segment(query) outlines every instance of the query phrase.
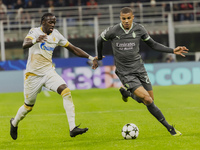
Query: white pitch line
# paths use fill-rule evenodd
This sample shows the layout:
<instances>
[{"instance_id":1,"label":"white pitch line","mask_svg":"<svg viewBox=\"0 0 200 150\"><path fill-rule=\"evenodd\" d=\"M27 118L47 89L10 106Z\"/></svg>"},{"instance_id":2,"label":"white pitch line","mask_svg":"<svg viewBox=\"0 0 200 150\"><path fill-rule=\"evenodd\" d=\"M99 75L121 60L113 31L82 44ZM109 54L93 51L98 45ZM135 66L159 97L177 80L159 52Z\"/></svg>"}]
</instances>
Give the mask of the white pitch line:
<instances>
[{"instance_id":1,"label":"white pitch line","mask_svg":"<svg viewBox=\"0 0 200 150\"><path fill-rule=\"evenodd\" d=\"M120 112L124 112L139 111L145 111L145 109L134 109L132 110L117 110L111 111L113 110L103 111L97 111L83 112L76 112L76 114L93 114L97 113L95 114L99 113L98 114L104 113L108 113L117 112L115 113ZM29 114L28 115L28 116L59 116L66 115L66 113L62 113L56 114L57 113L51 114L34 114L32 115L31 113ZM183 108L180 109L198 109L198 111L200 107L185 107ZM14 116L0 116L0 118L9 118ZM176 108L168 108L164 109L161 110L176 109L178 108Z\"/></svg>"},{"instance_id":2,"label":"white pitch line","mask_svg":"<svg viewBox=\"0 0 200 150\"><path fill-rule=\"evenodd\" d=\"M140 109L135 109L133 110L122 110L108 111L98 111L84 112L74 112L77 114L91 114L100 113L98 114L103 113L120 112L133 111L144 111ZM57 114L33 114L35 115L28 114L28 116L57 116L66 115L66 113L61 113ZM14 116L0 116L0 118L3 118L12 117Z\"/></svg>"}]
</instances>

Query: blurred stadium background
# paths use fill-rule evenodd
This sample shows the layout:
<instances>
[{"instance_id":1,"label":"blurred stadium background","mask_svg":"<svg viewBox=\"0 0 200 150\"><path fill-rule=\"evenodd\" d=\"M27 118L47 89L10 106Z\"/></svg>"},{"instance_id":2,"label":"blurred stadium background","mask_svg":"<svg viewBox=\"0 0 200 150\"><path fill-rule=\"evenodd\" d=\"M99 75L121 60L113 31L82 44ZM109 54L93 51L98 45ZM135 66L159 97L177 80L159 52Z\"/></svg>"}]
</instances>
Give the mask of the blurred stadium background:
<instances>
[{"instance_id":1,"label":"blurred stadium background","mask_svg":"<svg viewBox=\"0 0 200 150\"><path fill-rule=\"evenodd\" d=\"M57 1L49 0L0 0L0 44L1 48L0 59L0 93L7 92L19 92L23 91L23 71L25 67L28 54L28 50L22 48L22 42L31 27L36 27L40 26L40 20L43 13L50 12L54 13L57 18L56 28L73 44L83 49L90 54L96 56L96 40L99 34L106 28L119 22L119 13L121 8L127 6L133 8L135 17L135 22L143 24L146 28L153 39L163 44L171 47L175 47L179 45L185 45L190 51L185 58L177 57L172 54L166 54L154 51L141 42L141 53L151 80L153 85L167 85L200 84L200 62L199 64L200 56L200 1L190 0L175 0L171 1L161 0L98 0L61 0ZM105 44L103 53L107 57L101 62L102 66L94 71L90 69L88 60L76 57L65 49L58 47L54 50L53 60L58 72L65 80L72 90L77 89L119 87L121 84L114 73L114 66L111 47L109 42ZM96 1L95 5L91 4Z\"/></svg>"}]
</instances>

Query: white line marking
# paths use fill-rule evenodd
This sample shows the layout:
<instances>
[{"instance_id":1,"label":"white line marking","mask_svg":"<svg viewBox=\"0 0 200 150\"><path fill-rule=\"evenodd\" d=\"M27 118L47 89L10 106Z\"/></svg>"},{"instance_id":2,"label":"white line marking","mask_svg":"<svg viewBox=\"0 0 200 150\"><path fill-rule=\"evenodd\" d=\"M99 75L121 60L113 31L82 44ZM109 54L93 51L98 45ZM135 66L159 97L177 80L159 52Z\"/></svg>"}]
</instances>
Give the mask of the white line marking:
<instances>
[{"instance_id":1,"label":"white line marking","mask_svg":"<svg viewBox=\"0 0 200 150\"><path fill-rule=\"evenodd\" d=\"M77 114L93 114L97 113L95 114L99 113L97 114L104 113L111 113L116 112L114 113L123 112L140 111L144 111L146 109L134 109L132 110L114 110L102 111L98 111L82 112L74 112ZM32 115L31 113L29 114L28 115L28 116L59 116L66 115L66 113L61 113L55 114L57 113L51 114L34 114ZM180 109L198 109L198 111L200 107L185 107L183 108ZM0 116L0 118L10 118L14 116L12 116ZM165 108L167 109L163 109L161 110L172 109L179 109L177 108Z\"/></svg>"}]
</instances>

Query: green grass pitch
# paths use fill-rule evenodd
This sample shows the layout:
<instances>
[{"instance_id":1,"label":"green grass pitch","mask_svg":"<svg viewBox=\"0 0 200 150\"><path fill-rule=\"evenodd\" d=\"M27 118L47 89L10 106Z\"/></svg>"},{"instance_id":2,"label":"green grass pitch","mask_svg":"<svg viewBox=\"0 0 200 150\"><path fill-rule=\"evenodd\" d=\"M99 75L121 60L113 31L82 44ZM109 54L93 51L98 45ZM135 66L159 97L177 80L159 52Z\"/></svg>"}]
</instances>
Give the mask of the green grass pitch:
<instances>
[{"instance_id":1,"label":"green grass pitch","mask_svg":"<svg viewBox=\"0 0 200 150\"><path fill-rule=\"evenodd\" d=\"M130 149L141 150L200 150L200 89L199 85L184 85L182 86L154 86L155 104L160 108L168 122L175 125L176 129L180 131L183 135L179 137L172 137L167 131L147 110L143 104L139 104L131 99L126 103L122 101L120 93L117 88L101 89L79 90L72 91L72 96L74 101L76 112L76 123L77 125L81 123L81 127L89 127L88 133L72 138L69 135L69 131L67 119L63 106L61 96L50 91L50 97L46 97L42 91L38 96L37 100L32 112L30 112L24 120L20 122L18 130L18 138L16 141L11 139L9 134L10 126L9 121L11 117L14 117L18 109L23 103L23 93L10 93L0 94L0 150L64 150L62 149L70 150L126 150ZM137 125L140 131L137 139L131 140L124 140L121 134L121 128L127 123L133 123Z\"/></svg>"}]
</instances>

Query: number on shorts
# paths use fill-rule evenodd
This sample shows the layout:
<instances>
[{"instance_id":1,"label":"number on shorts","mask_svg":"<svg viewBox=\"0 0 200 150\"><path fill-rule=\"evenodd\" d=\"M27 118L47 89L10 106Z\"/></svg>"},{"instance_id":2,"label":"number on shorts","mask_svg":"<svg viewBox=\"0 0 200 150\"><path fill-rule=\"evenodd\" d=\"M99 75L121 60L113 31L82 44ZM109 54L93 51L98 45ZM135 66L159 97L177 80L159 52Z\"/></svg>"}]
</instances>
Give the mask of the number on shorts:
<instances>
[{"instance_id":1,"label":"number on shorts","mask_svg":"<svg viewBox=\"0 0 200 150\"><path fill-rule=\"evenodd\" d=\"M147 82L149 85L150 81L148 76L145 76L146 80L146 84Z\"/></svg>"}]
</instances>

